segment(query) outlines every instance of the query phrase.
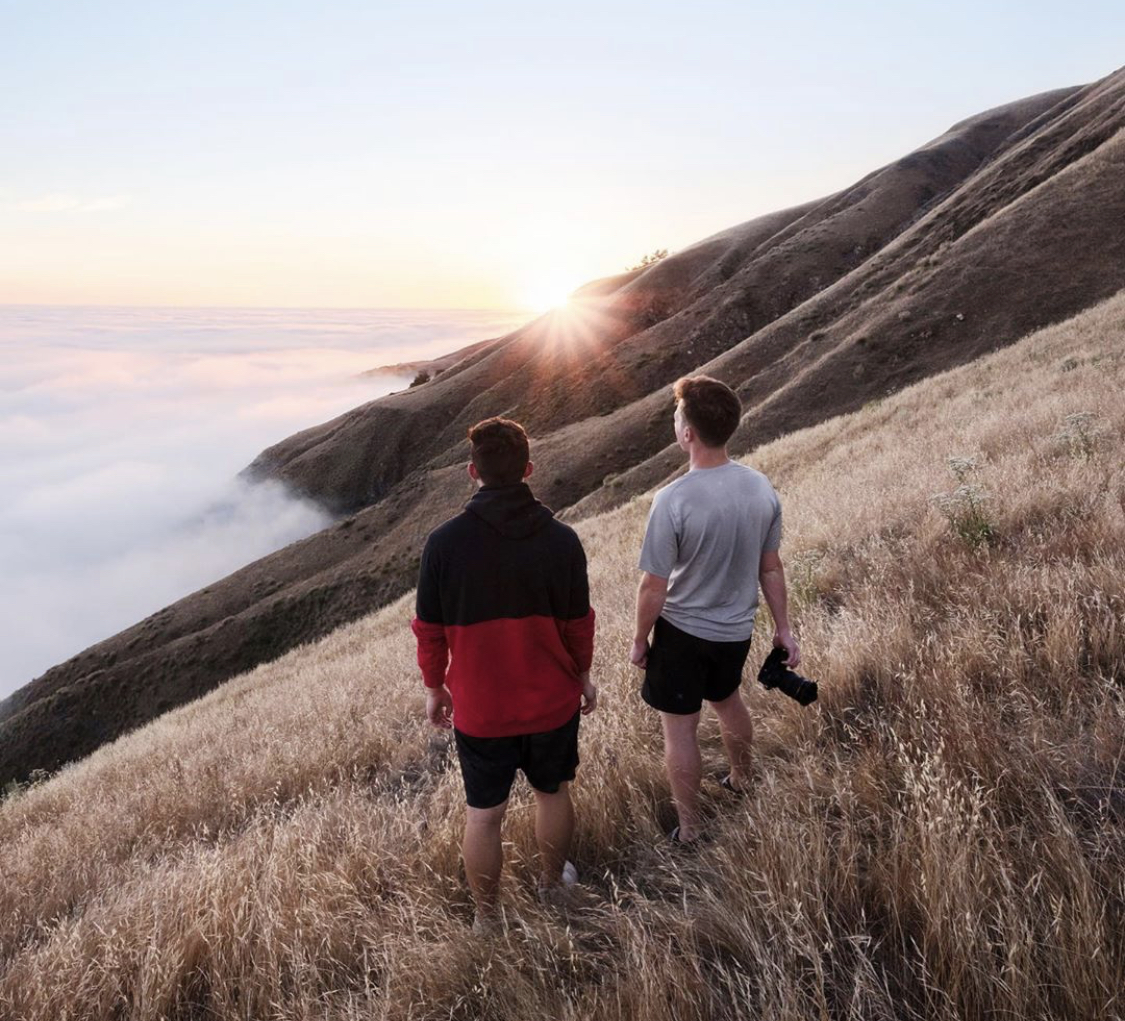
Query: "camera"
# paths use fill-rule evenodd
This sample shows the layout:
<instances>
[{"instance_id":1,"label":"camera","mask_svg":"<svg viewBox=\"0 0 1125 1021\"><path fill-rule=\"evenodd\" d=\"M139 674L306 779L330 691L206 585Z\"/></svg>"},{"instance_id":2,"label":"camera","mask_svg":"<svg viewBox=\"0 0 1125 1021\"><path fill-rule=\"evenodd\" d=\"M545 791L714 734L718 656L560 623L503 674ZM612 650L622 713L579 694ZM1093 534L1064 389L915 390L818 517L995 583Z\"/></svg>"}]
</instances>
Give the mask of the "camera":
<instances>
[{"instance_id":1,"label":"camera","mask_svg":"<svg viewBox=\"0 0 1125 1021\"><path fill-rule=\"evenodd\" d=\"M767 690L776 688L803 706L809 705L818 698L818 684L787 668L784 662L787 656L787 650L782 647L772 649L759 671L758 679Z\"/></svg>"}]
</instances>

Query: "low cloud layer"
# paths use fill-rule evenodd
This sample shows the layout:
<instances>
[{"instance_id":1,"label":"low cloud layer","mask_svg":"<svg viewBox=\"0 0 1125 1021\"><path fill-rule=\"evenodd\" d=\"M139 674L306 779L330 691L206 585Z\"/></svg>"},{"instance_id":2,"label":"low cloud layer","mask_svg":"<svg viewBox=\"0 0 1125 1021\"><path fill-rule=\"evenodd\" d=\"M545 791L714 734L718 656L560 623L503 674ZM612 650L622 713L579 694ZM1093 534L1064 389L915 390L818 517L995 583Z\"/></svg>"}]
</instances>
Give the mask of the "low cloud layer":
<instances>
[{"instance_id":1,"label":"low cloud layer","mask_svg":"<svg viewBox=\"0 0 1125 1021\"><path fill-rule=\"evenodd\" d=\"M322 528L330 520L320 509L272 484L252 487L234 477L261 449L294 432L407 384L403 378L356 375L375 366L435 355L511 329L520 317L477 312L186 310L0 307L0 620L0 699L60 661L253 560Z\"/></svg>"}]
</instances>

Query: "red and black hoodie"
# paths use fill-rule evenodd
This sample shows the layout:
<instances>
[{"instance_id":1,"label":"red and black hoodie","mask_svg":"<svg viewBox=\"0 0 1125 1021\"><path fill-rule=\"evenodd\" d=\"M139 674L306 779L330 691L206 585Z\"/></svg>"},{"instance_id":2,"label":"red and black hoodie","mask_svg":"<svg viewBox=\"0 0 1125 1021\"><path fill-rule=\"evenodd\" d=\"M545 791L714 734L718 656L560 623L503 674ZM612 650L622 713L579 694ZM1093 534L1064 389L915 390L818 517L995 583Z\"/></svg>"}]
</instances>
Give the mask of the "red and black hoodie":
<instances>
[{"instance_id":1,"label":"red and black hoodie","mask_svg":"<svg viewBox=\"0 0 1125 1021\"><path fill-rule=\"evenodd\" d=\"M536 499L525 482L513 485L481 487L460 514L431 532L422 555L413 630L418 639L418 660L426 687L448 686L453 699L455 728L472 737L499 737L543 732L565 724L580 707L580 674L591 667L595 615L589 604L586 558L577 534Z\"/></svg>"}]
</instances>

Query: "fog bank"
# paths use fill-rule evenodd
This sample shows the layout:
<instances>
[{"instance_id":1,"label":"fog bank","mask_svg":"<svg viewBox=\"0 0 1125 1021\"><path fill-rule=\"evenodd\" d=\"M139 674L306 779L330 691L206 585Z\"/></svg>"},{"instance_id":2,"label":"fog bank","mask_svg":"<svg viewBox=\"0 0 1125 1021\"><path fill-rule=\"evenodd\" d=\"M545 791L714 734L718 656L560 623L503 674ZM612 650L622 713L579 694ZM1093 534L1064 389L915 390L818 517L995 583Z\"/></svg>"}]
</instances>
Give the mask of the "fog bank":
<instances>
[{"instance_id":1,"label":"fog bank","mask_svg":"<svg viewBox=\"0 0 1125 1021\"><path fill-rule=\"evenodd\" d=\"M325 512L272 482L252 487L235 476L263 448L300 429L408 384L406 378L356 375L379 364L431 357L511 329L526 317L518 313L303 310L122 309L0 306L0 699L57 663L239 567L327 525Z\"/></svg>"}]
</instances>

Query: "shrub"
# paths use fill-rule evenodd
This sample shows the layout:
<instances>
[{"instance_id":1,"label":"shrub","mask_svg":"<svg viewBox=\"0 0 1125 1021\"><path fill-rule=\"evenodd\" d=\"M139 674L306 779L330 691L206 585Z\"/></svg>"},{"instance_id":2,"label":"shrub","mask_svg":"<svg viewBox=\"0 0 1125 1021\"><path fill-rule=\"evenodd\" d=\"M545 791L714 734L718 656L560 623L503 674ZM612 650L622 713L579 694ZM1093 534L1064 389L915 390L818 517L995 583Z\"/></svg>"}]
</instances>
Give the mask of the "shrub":
<instances>
[{"instance_id":1,"label":"shrub","mask_svg":"<svg viewBox=\"0 0 1125 1021\"><path fill-rule=\"evenodd\" d=\"M647 268L661 261L668 256L669 252L666 248L662 248L645 255L638 263L627 268L630 271Z\"/></svg>"},{"instance_id":2,"label":"shrub","mask_svg":"<svg viewBox=\"0 0 1125 1021\"><path fill-rule=\"evenodd\" d=\"M31 771L26 781L9 780L0 791L0 802L20 795L28 790L45 782L53 775L49 771L41 768L36 768Z\"/></svg>"},{"instance_id":3,"label":"shrub","mask_svg":"<svg viewBox=\"0 0 1125 1021\"><path fill-rule=\"evenodd\" d=\"M1056 441L1065 447L1071 455L1088 460L1094 456L1099 432L1094 425L1097 417L1093 412L1077 412L1065 416L1063 427L1055 436Z\"/></svg>"},{"instance_id":4,"label":"shrub","mask_svg":"<svg viewBox=\"0 0 1125 1021\"><path fill-rule=\"evenodd\" d=\"M979 465L976 457L948 457L948 467L958 484L952 492L935 494L932 500L947 519L954 534L973 549L986 545L996 534L986 512L985 505L989 498L987 491L977 483L970 481L970 475L978 470Z\"/></svg>"}]
</instances>

